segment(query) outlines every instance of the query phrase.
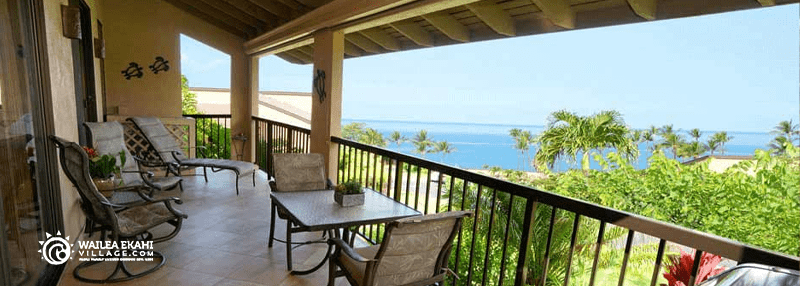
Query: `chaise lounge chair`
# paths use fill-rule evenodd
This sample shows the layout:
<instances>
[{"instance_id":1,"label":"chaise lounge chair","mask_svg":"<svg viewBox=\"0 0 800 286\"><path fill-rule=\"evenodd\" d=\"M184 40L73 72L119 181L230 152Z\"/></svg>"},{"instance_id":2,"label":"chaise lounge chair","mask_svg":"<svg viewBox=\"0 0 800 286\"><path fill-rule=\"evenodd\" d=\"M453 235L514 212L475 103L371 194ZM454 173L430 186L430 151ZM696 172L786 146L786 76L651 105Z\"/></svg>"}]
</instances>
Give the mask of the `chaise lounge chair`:
<instances>
[{"instance_id":1,"label":"chaise lounge chair","mask_svg":"<svg viewBox=\"0 0 800 286\"><path fill-rule=\"evenodd\" d=\"M234 172L237 179L236 190L237 196L239 193L239 189L238 185L239 179L248 175L252 175L253 187L256 183L255 178L255 172L259 169L258 165L249 162L220 159L196 158L189 158L181 152L181 145L166 128L158 118L150 117L134 117L128 118L141 132L149 143L156 151L155 157L159 158L163 165L169 171L173 172L175 175L180 176L180 168L187 167L195 168L196 167L203 167L205 181L208 182L207 173L207 168L211 168L213 172L217 172L221 170L230 170Z\"/></svg>"},{"instance_id":2,"label":"chaise lounge chair","mask_svg":"<svg viewBox=\"0 0 800 286\"><path fill-rule=\"evenodd\" d=\"M83 123L89 131L92 147L100 154L118 154L123 151L127 159L124 166L121 167L122 185L116 187L115 191L140 190L144 190L149 196L154 191L161 191L170 190L178 186L183 190L181 177L172 177L154 178L152 173L140 170L139 164L150 165L155 164L147 162L137 156L132 156L125 144L124 133L124 129L121 123L114 121L109 122L89 122ZM112 198L112 203L125 203L122 201L116 201ZM115 192L114 197L124 193Z\"/></svg>"}]
</instances>

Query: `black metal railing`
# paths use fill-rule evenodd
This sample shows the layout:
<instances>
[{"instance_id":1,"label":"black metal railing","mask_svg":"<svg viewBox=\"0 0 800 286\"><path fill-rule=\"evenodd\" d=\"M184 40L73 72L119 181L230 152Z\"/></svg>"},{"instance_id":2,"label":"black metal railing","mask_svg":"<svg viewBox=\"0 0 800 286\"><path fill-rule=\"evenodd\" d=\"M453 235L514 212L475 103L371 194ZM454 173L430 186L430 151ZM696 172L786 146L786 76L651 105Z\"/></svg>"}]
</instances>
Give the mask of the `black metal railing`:
<instances>
[{"instance_id":1,"label":"black metal railing","mask_svg":"<svg viewBox=\"0 0 800 286\"><path fill-rule=\"evenodd\" d=\"M626 281L626 271L646 278L640 284L658 285L661 276L665 253L673 253L685 249L695 249L695 262L705 251L739 263L752 262L794 269L800 266L797 257L755 248L735 241L648 218L498 179L457 168L332 136L331 141L338 144L338 181L356 180L366 186L417 209L426 214L444 211L469 209L475 211L475 217L466 220L455 241L449 266L460 278L447 281L451 285L544 285L578 283L592 285L597 281L613 279L621 285ZM380 243L383 233L383 224L360 227L357 232L371 243ZM692 266L692 285L699 268L699 262ZM597 273L602 264L605 269L616 269L611 277L608 272ZM632 264L632 253L636 257L637 265Z\"/></svg>"},{"instance_id":2,"label":"black metal railing","mask_svg":"<svg viewBox=\"0 0 800 286\"><path fill-rule=\"evenodd\" d=\"M208 158L231 159L231 141L230 126L231 114L184 114L183 117L190 117L195 119L196 140L195 157L202 158Z\"/></svg>"},{"instance_id":3,"label":"black metal railing","mask_svg":"<svg viewBox=\"0 0 800 286\"><path fill-rule=\"evenodd\" d=\"M306 153L310 152L310 130L305 128L298 127L279 122L269 120L255 116L251 117L255 124L255 130L256 148L255 152L257 163L261 169L269 174L273 174L272 158L272 154L277 153Z\"/></svg>"}]
</instances>

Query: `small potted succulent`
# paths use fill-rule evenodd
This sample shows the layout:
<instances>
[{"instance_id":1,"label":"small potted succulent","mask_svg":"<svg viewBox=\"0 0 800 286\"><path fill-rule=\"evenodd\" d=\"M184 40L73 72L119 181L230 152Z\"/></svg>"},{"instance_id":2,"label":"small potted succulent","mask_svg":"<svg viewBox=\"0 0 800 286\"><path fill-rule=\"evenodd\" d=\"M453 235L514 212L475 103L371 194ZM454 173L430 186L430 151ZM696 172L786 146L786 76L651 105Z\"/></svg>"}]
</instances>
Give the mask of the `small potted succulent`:
<instances>
[{"instance_id":1,"label":"small potted succulent","mask_svg":"<svg viewBox=\"0 0 800 286\"><path fill-rule=\"evenodd\" d=\"M334 192L334 199L340 206L346 207L360 205L364 205L364 197L365 195L363 191L362 186L359 182L355 181L349 181L342 184L336 185Z\"/></svg>"},{"instance_id":2,"label":"small potted succulent","mask_svg":"<svg viewBox=\"0 0 800 286\"><path fill-rule=\"evenodd\" d=\"M83 147L90 160L89 165L90 174L96 186L101 193L106 196L110 196L111 191L117 186L121 184L121 166L124 166L126 159L125 155L122 151L118 154L120 158L120 167L117 164L116 156L109 154L99 155L97 151L88 147Z\"/></svg>"}]
</instances>

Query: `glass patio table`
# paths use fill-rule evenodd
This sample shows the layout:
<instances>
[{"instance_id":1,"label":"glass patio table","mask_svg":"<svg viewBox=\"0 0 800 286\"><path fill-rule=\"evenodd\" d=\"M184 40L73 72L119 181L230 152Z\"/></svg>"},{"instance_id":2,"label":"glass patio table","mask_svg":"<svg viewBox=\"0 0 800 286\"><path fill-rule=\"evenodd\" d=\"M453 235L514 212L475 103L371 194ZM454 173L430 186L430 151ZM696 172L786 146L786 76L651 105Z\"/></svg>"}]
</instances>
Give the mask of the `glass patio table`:
<instances>
[{"instance_id":1,"label":"glass patio table","mask_svg":"<svg viewBox=\"0 0 800 286\"><path fill-rule=\"evenodd\" d=\"M272 192L270 196L272 203L272 215L271 220L275 220L278 208L288 215L286 240L287 252L291 252L292 246L291 237L288 233L306 231L321 231L326 232L332 237L339 237L339 232L344 240L351 244L348 233L350 227L384 223L411 216L421 215L420 212L378 192L365 188L364 190L365 196L363 205L343 207L336 203L333 198L333 190L306 191L294 192ZM291 261L291 255L287 253L287 268L295 275L302 275L312 273L324 265L331 253L332 248L329 244L327 253L321 262L311 269L302 271L292 270ZM270 237L274 237L274 229L270 229ZM271 240L268 247L272 246Z\"/></svg>"}]
</instances>

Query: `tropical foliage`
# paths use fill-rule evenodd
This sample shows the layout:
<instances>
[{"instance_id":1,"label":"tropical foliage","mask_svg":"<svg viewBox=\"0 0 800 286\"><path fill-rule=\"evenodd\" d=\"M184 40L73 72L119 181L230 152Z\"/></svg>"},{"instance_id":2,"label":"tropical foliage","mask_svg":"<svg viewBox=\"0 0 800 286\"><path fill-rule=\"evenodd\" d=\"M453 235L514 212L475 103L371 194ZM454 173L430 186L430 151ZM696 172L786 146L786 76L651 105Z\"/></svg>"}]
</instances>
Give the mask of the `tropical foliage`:
<instances>
[{"instance_id":1,"label":"tropical foliage","mask_svg":"<svg viewBox=\"0 0 800 286\"><path fill-rule=\"evenodd\" d=\"M204 150L200 150L196 155L199 157L219 158L230 159L231 153L231 138L230 129L223 125L213 118L196 118L195 124L196 128L196 146L204 148ZM188 80L183 74L181 76L182 113L187 115L198 114L203 114L197 108L197 95L189 90Z\"/></svg>"},{"instance_id":2,"label":"tropical foliage","mask_svg":"<svg viewBox=\"0 0 800 286\"><path fill-rule=\"evenodd\" d=\"M683 286L690 285L695 254L681 251L680 255L670 256L667 263L666 271L663 275L668 281L668 286ZM708 253L702 253L695 281L693 285L697 285L711 277L723 272L726 268L718 267L722 257Z\"/></svg>"},{"instance_id":3,"label":"tropical foliage","mask_svg":"<svg viewBox=\"0 0 800 286\"><path fill-rule=\"evenodd\" d=\"M413 152L420 154L423 158L430 150L430 149L434 144L432 137L428 136L427 130L422 129L418 132L411 141L415 148Z\"/></svg>"},{"instance_id":4,"label":"tropical foliage","mask_svg":"<svg viewBox=\"0 0 800 286\"><path fill-rule=\"evenodd\" d=\"M182 110L182 114L199 114L197 107L197 95L189 90L188 79L183 75L181 75L181 88Z\"/></svg>"},{"instance_id":5,"label":"tropical foliage","mask_svg":"<svg viewBox=\"0 0 800 286\"><path fill-rule=\"evenodd\" d=\"M530 131L514 128L509 131L509 135L513 138L515 143L513 147L519 151L518 165L517 169L524 170L530 161L530 155L528 154L530 147L536 143L536 140Z\"/></svg>"},{"instance_id":6,"label":"tropical foliage","mask_svg":"<svg viewBox=\"0 0 800 286\"><path fill-rule=\"evenodd\" d=\"M551 114L546 129L538 136L539 149L534 157L538 165L546 165L552 168L555 162L564 157L576 159L578 155L582 154L581 167L585 170L589 170L589 164L590 152L601 152L606 149L613 148L619 153L629 157L634 157L639 154L637 147L628 136L630 131L624 122L620 113L616 111L605 111L589 116L580 116L562 109Z\"/></svg>"},{"instance_id":7,"label":"tropical foliage","mask_svg":"<svg viewBox=\"0 0 800 286\"><path fill-rule=\"evenodd\" d=\"M367 128L365 123L355 122L343 126L342 131L342 137L346 139L359 142L365 144L383 147L387 146L386 140L380 132L376 130L371 128Z\"/></svg>"}]
</instances>

